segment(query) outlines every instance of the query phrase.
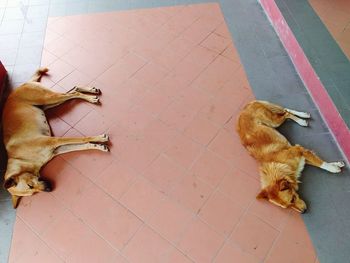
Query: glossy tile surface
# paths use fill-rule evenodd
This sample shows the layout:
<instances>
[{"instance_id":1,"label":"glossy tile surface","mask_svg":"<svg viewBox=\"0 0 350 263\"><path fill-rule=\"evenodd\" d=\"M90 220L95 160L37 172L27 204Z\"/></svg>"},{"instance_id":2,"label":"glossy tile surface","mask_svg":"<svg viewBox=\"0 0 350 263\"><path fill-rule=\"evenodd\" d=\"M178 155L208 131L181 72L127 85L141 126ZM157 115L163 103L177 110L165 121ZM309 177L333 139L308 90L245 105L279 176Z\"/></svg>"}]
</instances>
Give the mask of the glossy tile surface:
<instances>
[{"instance_id":1,"label":"glossy tile surface","mask_svg":"<svg viewBox=\"0 0 350 263\"><path fill-rule=\"evenodd\" d=\"M101 105L92 105L80 102L75 102L51 111L50 120L54 133L59 136L72 136L93 135L106 132L111 136L111 153L84 152L67 154L51 161L43 171L43 175L54 181L56 188L52 193L45 193L24 199L18 209L9 262L17 262L29 258L54 262L229 262L238 257L242 263L279 260L282 251L288 251L289 237L299 240L293 247L314 261L316 256L305 228L299 215L256 201L255 196L260 188L256 164L252 161L234 133L235 117L245 102L254 97L218 4L191 5L49 18L42 62L51 69L50 75L42 79L56 90L67 90L76 84L93 85L102 90ZM35 220L37 214L41 219Z\"/></svg>"}]
</instances>

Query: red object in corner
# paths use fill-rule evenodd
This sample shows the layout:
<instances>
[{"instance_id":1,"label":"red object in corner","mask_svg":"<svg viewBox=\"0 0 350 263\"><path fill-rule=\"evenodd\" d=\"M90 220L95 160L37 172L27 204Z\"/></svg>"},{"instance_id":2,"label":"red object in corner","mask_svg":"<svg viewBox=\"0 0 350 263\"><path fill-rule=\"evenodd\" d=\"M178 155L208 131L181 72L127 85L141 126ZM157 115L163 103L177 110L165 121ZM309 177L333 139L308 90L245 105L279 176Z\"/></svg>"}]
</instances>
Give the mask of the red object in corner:
<instances>
[{"instance_id":1,"label":"red object in corner","mask_svg":"<svg viewBox=\"0 0 350 263\"><path fill-rule=\"evenodd\" d=\"M0 101L3 93L3 92L5 84L7 72L4 66L2 64L0 60Z\"/></svg>"}]
</instances>

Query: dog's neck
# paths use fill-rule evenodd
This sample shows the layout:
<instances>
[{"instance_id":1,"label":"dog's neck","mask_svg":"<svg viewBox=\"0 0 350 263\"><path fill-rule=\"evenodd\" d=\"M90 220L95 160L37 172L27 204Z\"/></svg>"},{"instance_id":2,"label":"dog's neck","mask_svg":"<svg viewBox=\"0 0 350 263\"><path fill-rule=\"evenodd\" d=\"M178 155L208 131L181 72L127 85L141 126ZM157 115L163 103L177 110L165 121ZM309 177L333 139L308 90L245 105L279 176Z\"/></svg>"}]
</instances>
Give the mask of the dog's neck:
<instances>
[{"instance_id":1,"label":"dog's neck","mask_svg":"<svg viewBox=\"0 0 350 263\"><path fill-rule=\"evenodd\" d=\"M264 188L273 185L278 181L282 179L287 179L293 184L297 185L297 181L295 177L291 168L286 164L284 164L276 162L271 162L267 163L262 163L260 167L260 177L262 188Z\"/></svg>"},{"instance_id":2,"label":"dog's neck","mask_svg":"<svg viewBox=\"0 0 350 263\"><path fill-rule=\"evenodd\" d=\"M39 170L41 169L37 167L31 163L24 160L19 159L9 158L7 164L7 169L5 175L5 180L15 175L25 172L29 172L36 175L39 175Z\"/></svg>"}]
</instances>

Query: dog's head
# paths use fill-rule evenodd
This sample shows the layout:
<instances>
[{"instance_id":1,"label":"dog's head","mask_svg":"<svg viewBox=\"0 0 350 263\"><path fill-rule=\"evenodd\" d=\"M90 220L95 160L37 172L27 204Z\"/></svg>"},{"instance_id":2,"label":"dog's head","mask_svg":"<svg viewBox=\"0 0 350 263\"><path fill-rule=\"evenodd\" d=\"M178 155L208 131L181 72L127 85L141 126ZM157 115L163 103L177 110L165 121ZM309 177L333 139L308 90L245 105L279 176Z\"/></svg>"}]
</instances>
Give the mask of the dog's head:
<instances>
[{"instance_id":1,"label":"dog's head","mask_svg":"<svg viewBox=\"0 0 350 263\"><path fill-rule=\"evenodd\" d=\"M5 189L9 191L12 197L13 208L16 208L18 204L21 197L26 196L30 196L38 192L44 192L42 191L50 192L52 189L51 184L47 181L41 180L36 176L30 173L23 173L21 174L12 176L4 181L4 185Z\"/></svg>"},{"instance_id":2,"label":"dog's head","mask_svg":"<svg viewBox=\"0 0 350 263\"><path fill-rule=\"evenodd\" d=\"M283 208L291 208L301 213L305 212L307 208L305 203L299 196L297 192L298 188L298 182L294 180L292 176L290 171L287 171L288 167L276 165L277 166L270 165L270 167L264 167L261 169L262 177L270 179L266 185L257 196L257 199L265 199L274 204Z\"/></svg>"}]
</instances>

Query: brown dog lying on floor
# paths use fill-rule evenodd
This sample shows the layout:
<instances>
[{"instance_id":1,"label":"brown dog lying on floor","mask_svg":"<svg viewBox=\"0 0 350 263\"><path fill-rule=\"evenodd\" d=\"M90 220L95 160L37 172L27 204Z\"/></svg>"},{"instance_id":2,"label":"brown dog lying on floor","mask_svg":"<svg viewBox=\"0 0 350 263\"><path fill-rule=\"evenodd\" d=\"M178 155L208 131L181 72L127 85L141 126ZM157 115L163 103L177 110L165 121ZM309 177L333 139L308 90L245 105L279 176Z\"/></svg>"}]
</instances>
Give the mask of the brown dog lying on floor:
<instances>
[{"instance_id":1,"label":"brown dog lying on floor","mask_svg":"<svg viewBox=\"0 0 350 263\"><path fill-rule=\"evenodd\" d=\"M262 190L257 196L258 199L265 199L283 208L291 208L302 213L306 211L306 204L299 196L297 192L299 183L298 179L304 167L305 163L311 165L318 167L333 173L339 173L344 165L344 162L336 162L328 163L323 161L311 151L299 145L292 146L283 135L278 132L275 128L280 126L286 119L290 119L302 126L307 126L308 122L300 118L310 118L310 114L288 109L263 101L253 101L246 105L239 116L237 128L242 143L253 157L260 163L260 171Z\"/></svg>"},{"instance_id":2,"label":"brown dog lying on floor","mask_svg":"<svg viewBox=\"0 0 350 263\"><path fill-rule=\"evenodd\" d=\"M39 68L30 80L13 91L9 96L5 104L3 114L3 124L4 142L7 152L8 158L7 169L5 175L4 187L9 191L12 196L13 208L17 207L20 197L33 195L35 193L44 191L48 192L52 190L51 184L47 181L40 179L40 170L46 163L56 156L68 152L94 149L92 150L109 151L108 147L102 143L107 143L109 139L106 134L92 137L76 138L65 138L51 137L51 132L44 111L57 106L71 99L81 99L96 104L100 102L96 95L101 93L97 88L88 88L76 87L71 91L63 94L54 92L47 89L39 83L41 76L47 72L48 68ZM96 94L94 95L88 95L83 93Z\"/></svg>"}]
</instances>

